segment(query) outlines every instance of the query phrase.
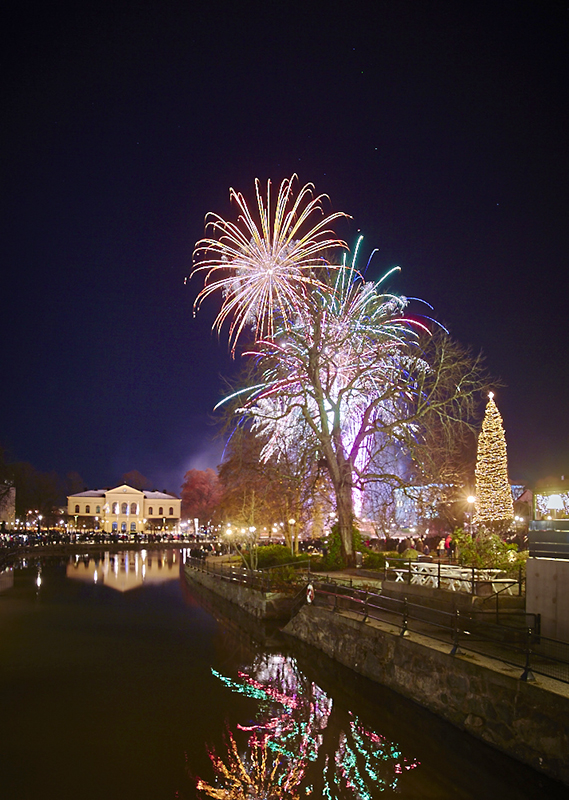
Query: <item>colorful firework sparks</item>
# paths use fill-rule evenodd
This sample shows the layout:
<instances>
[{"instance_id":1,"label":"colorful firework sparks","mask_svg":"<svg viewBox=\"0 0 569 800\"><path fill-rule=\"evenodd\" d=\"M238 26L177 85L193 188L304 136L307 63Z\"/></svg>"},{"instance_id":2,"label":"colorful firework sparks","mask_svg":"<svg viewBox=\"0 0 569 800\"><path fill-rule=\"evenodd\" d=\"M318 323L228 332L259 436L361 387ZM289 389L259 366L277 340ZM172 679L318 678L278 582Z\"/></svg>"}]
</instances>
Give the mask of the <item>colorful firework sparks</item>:
<instances>
[{"instance_id":1,"label":"colorful firework sparks","mask_svg":"<svg viewBox=\"0 0 569 800\"><path fill-rule=\"evenodd\" d=\"M397 744L369 729L354 714L336 711L333 702L319 686L303 677L294 658L274 653L247 670L239 672L237 681L214 671L215 675L232 691L259 701L259 713L246 726L238 725L239 731L250 734L247 754L240 755L234 738L229 732L225 762L213 750L210 755L217 781L216 787L199 780L197 786L210 797L237 800L248 798L275 798L324 797L332 800L369 800L380 791L398 791L402 776L421 765L417 760L405 757Z\"/></svg>"},{"instance_id":2,"label":"colorful firework sparks","mask_svg":"<svg viewBox=\"0 0 569 800\"><path fill-rule=\"evenodd\" d=\"M230 188L230 198L235 201L240 212L236 223L224 219L217 214L211 213L206 218L206 230L210 227L213 235L198 242L194 251L195 266L192 273L205 272L204 286L197 296L194 307L196 311L204 299L219 290L224 300L213 326L219 333L225 321L229 321L229 340L232 352L245 328L254 328L255 339L274 337L277 327L287 328L303 304L310 301L311 295L329 291L329 284L320 278L326 268L332 267L326 257L326 252L336 248L347 248L345 243L336 237L330 226L334 221L348 215L338 212L323 216L322 204L327 195L313 196L314 184L307 184L294 196L294 186L297 175L282 181L274 208L271 201L270 180L267 185L266 203L262 195L260 180L255 181L259 221L254 219L242 194ZM322 217L316 223L315 215Z\"/></svg>"}]
</instances>

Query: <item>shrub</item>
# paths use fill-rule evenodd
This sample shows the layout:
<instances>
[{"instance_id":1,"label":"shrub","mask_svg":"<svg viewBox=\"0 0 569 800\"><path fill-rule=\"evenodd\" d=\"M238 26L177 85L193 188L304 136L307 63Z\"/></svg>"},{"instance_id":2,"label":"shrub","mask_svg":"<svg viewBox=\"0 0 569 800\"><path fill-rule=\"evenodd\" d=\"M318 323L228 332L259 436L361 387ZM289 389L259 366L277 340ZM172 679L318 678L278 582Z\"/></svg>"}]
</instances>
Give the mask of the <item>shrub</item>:
<instances>
[{"instance_id":1,"label":"shrub","mask_svg":"<svg viewBox=\"0 0 569 800\"><path fill-rule=\"evenodd\" d=\"M516 544L509 544L503 541L497 534L481 531L473 537L461 529L457 529L452 536L458 548L458 558L460 563L465 566L472 566L476 568L493 568L502 570L512 576L517 576L521 567L524 575L528 555L527 551L519 552Z\"/></svg>"},{"instance_id":2,"label":"shrub","mask_svg":"<svg viewBox=\"0 0 569 800\"><path fill-rule=\"evenodd\" d=\"M364 551L363 558L363 565L366 569L382 571L385 569L386 553L384 552Z\"/></svg>"},{"instance_id":3,"label":"shrub","mask_svg":"<svg viewBox=\"0 0 569 800\"><path fill-rule=\"evenodd\" d=\"M284 545L275 544L259 547L257 553L257 565L259 569L271 567L285 564L289 564L296 559L291 553L290 548ZM303 560L307 559L304 555Z\"/></svg>"}]
</instances>

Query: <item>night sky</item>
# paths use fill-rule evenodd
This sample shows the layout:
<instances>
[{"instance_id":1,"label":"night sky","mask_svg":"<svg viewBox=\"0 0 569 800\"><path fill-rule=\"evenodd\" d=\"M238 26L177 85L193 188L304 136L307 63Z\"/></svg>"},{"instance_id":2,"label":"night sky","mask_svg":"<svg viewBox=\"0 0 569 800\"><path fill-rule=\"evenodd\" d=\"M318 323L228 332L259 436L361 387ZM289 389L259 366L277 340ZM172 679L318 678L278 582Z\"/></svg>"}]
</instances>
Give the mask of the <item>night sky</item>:
<instances>
[{"instance_id":1,"label":"night sky","mask_svg":"<svg viewBox=\"0 0 569 800\"><path fill-rule=\"evenodd\" d=\"M354 217L340 232L353 245L359 230L364 234L364 254L379 246L370 275L376 278L396 263L403 269L392 289L428 300L457 339L485 353L489 370L504 383L495 396L506 428L511 478L520 482L569 472L568 346L568 95L569 11L566 3L521 0L468 3L392 0L363 3L133 2L14 3L3 11L1 164L2 208L2 374L0 440L13 460L27 460L40 471L79 472L91 489L114 484L127 470L138 469L159 487L178 492L185 469L218 465L222 446L208 417L224 389L220 376L233 370L225 342L210 334L214 306L191 317L198 283L184 284L207 211L230 215L229 186L251 197L255 177L276 183L293 173L331 196L331 207Z\"/></svg>"}]
</instances>

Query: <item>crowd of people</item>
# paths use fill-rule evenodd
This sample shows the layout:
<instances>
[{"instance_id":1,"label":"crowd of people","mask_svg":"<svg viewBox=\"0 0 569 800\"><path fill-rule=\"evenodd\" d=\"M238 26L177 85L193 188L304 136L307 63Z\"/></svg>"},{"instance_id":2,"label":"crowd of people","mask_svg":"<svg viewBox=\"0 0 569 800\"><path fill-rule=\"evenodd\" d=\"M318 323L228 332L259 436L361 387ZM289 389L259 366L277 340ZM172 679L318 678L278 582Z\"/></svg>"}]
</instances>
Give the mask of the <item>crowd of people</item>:
<instances>
[{"instance_id":1,"label":"crowd of people","mask_svg":"<svg viewBox=\"0 0 569 800\"><path fill-rule=\"evenodd\" d=\"M387 551L396 551L401 555L410 550L414 550L420 555L442 558L453 559L456 548L456 544L451 534L444 536L408 536L400 538L387 538L379 542L379 549Z\"/></svg>"}]
</instances>

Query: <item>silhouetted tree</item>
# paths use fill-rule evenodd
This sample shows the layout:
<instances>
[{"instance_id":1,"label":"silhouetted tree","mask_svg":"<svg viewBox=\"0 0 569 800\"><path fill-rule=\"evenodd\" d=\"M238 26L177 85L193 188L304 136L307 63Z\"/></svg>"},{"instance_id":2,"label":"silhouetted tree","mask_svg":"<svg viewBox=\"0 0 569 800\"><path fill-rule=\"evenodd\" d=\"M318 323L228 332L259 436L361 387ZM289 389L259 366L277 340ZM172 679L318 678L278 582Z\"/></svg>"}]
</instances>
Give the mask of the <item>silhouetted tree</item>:
<instances>
[{"instance_id":1,"label":"silhouetted tree","mask_svg":"<svg viewBox=\"0 0 569 800\"><path fill-rule=\"evenodd\" d=\"M124 474L123 473L121 480L133 488L140 491L149 490L152 488L152 482L137 470L133 470Z\"/></svg>"}]
</instances>

